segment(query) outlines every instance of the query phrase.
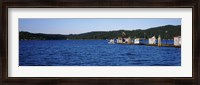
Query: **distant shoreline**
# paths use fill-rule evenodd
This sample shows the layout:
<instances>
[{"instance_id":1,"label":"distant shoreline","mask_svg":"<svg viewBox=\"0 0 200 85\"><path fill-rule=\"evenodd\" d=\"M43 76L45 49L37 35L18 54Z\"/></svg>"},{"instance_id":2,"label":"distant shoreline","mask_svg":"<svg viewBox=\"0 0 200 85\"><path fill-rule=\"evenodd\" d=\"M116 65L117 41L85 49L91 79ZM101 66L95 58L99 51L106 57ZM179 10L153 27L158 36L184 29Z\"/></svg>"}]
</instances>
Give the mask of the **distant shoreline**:
<instances>
[{"instance_id":1,"label":"distant shoreline","mask_svg":"<svg viewBox=\"0 0 200 85\"><path fill-rule=\"evenodd\" d=\"M181 25L165 25L167 26L163 26L151 28L143 30L137 29L139 30L127 30L109 31L96 31L90 32L79 34L71 34L67 35L55 34L49 34L37 33L33 33L22 31L19 32L19 40L69 40L73 39L76 40L94 40L98 39L102 40L109 39L117 39L117 38L122 36L122 33L125 33L126 35L126 37L135 38L145 38L147 39L153 36L158 37L160 35L162 39L172 39L177 36L181 36Z\"/></svg>"}]
</instances>

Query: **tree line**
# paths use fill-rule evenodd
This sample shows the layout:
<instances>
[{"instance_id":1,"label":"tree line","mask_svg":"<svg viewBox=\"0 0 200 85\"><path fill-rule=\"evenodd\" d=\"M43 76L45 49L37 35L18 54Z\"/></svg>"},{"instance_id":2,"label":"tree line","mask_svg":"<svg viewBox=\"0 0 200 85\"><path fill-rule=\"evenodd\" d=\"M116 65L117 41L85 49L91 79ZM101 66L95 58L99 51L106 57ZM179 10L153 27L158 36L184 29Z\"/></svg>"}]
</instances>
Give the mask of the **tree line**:
<instances>
[{"instance_id":1,"label":"tree line","mask_svg":"<svg viewBox=\"0 0 200 85\"><path fill-rule=\"evenodd\" d=\"M125 33L126 37L137 38L146 38L146 39L151 37L154 36L158 37L159 35L163 38L161 39L173 39L173 37L177 36L181 36L181 26L179 25L166 25L164 26L154 27L143 30L139 29L135 30L126 30L108 31L97 31L85 33L79 34L71 34L67 35L55 34L49 34L37 33L33 33L22 31L19 32L19 39L22 40L58 40L75 39L111 39L121 37L123 32Z\"/></svg>"}]
</instances>

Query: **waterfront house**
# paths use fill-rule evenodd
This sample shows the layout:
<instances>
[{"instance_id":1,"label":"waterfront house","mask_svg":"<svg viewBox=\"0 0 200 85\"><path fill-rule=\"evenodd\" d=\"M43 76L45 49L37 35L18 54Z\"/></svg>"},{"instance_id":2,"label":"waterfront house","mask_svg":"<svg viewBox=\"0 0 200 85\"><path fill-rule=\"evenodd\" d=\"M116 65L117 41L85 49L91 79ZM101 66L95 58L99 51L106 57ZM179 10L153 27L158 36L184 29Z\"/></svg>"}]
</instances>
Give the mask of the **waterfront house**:
<instances>
[{"instance_id":1,"label":"waterfront house","mask_svg":"<svg viewBox=\"0 0 200 85\"><path fill-rule=\"evenodd\" d=\"M181 36L176 36L178 37L174 37L174 46L181 46Z\"/></svg>"},{"instance_id":2,"label":"waterfront house","mask_svg":"<svg viewBox=\"0 0 200 85\"><path fill-rule=\"evenodd\" d=\"M135 38L134 40L134 44L144 44L144 40L146 39L143 38ZM143 41L143 42L142 43L142 41Z\"/></svg>"},{"instance_id":3,"label":"waterfront house","mask_svg":"<svg viewBox=\"0 0 200 85\"><path fill-rule=\"evenodd\" d=\"M122 32L122 37L118 37L117 42L117 43L122 44L132 44L133 43L131 38L127 36L126 36L125 32Z\"/></svg>"},{"instance_id":4,"label":"waterfront house","mask_svg":"<svg viewBox=\"0 0 200 85\"><path fill-rule=\"evenodd\" d=\"M132 44L132 40L129 36L128 38L125 38L125 43L128 44Z\"/></svg>"},{"instance_id":5,"label":"waterfront house","mask_svg":"<svg viewBox=\"0 0 200 85\"><path fill-rule=\"evenodd\" d=\"M126 38L122 38L120 36L117 40L117 43L122 44L132 44L132 41L130 37Z\"/></svg>"},{"instance_id":6,"label":"waterfront house","mask_svg":"<svg viewBox=\"0 0 200 85\"><path fill-rule=\"evenodd\" d=\"M156 44L156 37L154 36L151 38L149 38L149 44Z\"/></svg>"},{"instance_id":7,"label":"waterfront house","mask_svg":"<svg viewBox=\"0 0 200 85\"><path fill-rule=\"evenodd\" d=\"M123 43L123 38L119 37L118 36L117 43Z\"/></svg>"},{"instance_id":8,"label":"waterfront house","mask_svg":"<svg viewBox=\"0 0 200 85\"><path fill-rule=\"evenodd\" d=\"M138 38L135 38L134 40L134 44L140 44L141 43L140 40L142 39Z\"/></svg>"}]
</instances>

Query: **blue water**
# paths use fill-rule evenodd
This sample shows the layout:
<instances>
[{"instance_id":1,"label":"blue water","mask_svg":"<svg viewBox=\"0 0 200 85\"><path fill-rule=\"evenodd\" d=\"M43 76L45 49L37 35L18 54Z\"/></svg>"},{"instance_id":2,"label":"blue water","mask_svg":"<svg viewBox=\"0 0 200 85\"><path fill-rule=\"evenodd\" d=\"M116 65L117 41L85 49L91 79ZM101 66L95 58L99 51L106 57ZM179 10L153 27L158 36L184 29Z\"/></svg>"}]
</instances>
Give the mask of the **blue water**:
<instances>
[{"instance_id":1,"label":"blue water","mask_svg":"<svg viewBox=\"0 0 200 85\"><path fill-rule=\"evenodd\" d=\"M19 66L180 66L181 64L181 48L167 47L148 46L142 45L128 45L112 44L108 44L108 40L31 40L27 41L20 41L19 50Z\"/></svg>"}]
</instances>

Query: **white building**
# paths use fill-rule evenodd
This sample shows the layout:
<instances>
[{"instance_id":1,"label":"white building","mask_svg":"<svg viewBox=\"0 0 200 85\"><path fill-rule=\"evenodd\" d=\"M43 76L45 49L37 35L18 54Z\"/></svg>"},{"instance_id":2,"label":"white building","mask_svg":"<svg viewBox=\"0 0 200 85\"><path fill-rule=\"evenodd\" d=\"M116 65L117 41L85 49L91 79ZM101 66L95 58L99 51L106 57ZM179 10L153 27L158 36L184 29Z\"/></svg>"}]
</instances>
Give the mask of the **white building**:
<instances>
[{"instance_id":1,"label":"white building","mask_svg":"<svg viewBox=\"0 0 200 85\"><path fill-rule=\"evenodd\" d=\"M117 43L123 43L123 39L122 38L118 38L117 41Z\"/></svg>"},{"instance_id":2,"label":"white building","mask_svg":"<svg viewBox=\"0 0 200 85\"><path fill-rule=\"evenodd\" d=\"M132 44L132 41L130 37L126 38L125 39L125 43L128 44Z\"/></svg>"},{"instance_id":3,"label":"white building","mask_svg":"<svg viewBox=\"0 0 200 85\"><path fill-rule=\"evenodd\" d=\"M134 44L140 44L140 38L135 38L134 40Z\"/></svg>"},{"instance_id":4,"label":"white building","mask_svg":"<svg viewBox=\"0 0 200 85\"><path fill-rule=\"evenodd\" d=\"M156 44L156 39L154 35L152 38L149 38L149 44Z\"/></svg>"},{"instance_id":5,"label":"white building","mask_svg":"<svg viewBox=\"0 0 200 85\"><path fill-rule=\"evenodd\" d=\"M119 38L117 39L117 43L124 44L132 44L132 40L129 36L128 38Z\"/></svg>"},{"instance_id":6,"label":"white building","mask_svg":"<svg viewBox=\"0 0 200 85\"><path fill-rule=\"evenodd\" d=\"M181 36L176 36L178 37L174 37L174 46L181 46Z\"/></svg>"}]
</instances>

